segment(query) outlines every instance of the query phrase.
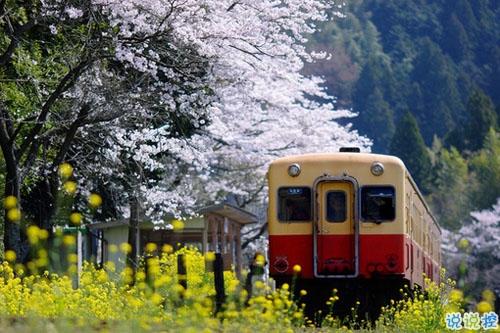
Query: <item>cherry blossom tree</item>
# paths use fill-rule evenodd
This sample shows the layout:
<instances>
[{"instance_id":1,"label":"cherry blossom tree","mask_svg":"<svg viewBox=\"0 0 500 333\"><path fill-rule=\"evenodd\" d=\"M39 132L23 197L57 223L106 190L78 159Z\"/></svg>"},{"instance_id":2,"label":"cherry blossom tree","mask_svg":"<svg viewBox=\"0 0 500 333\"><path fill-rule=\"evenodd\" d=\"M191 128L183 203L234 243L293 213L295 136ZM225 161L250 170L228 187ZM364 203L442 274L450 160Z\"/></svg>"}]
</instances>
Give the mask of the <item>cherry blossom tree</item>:
<instances>
[{"instance_id":1,"label":"cherry blossom tree","mask_svg":"<svg viewBox=\"0 0 500 333\"><path fill-rule=\"evenodd\" d=\"M183 53L204 60L204 73L189 81L190 89L196 93L182 95L180 105L172 105L171 80L155 82L156 90L163 92L158 102L188 119L192 130L189 136L181 135L170 122L161 127L143 127L126 132L106 150L107 154L117 156L125 148L144 169L154 170L169 167L167 179L160 179L152 186L142 185L140 192L149 200L148 205L163 214L179 214L197 206L199 199L213 201L228 193L240 195L245 203L253 199L263 186L266 165L274 158L285 155L317 151L333 151L344 145L356 145L366 150L370 145L369 141L335 122L338 118L354 116L350 111L334 110L333 99L321 87L322 79L300 75L304 63L326 55L308 53L304 45L306 35L314 32L313 20L327 20L332 4L315 1L254 2L250 1L170 2L170 6L158 6L158 1L128 2L129 7L107 1L97 1L109 10L111 21L119 30L116 37L117 58L132 68L153 78L163 72L166 77L170 69L162 67L160 49L150 47L162 43L158 36L168 36L168 44L190 45L188 53L183 48ZM128 41L140 39L136 36L142 36L140 46ZM210 94L198 88L210 86ZM320 98L327 103L315 102Z\"/></svg>"},{"instance_id":2,"label":"cherry blossom tree","mask_svg":"<svg viewBox=\"0 0 500 333\"><path fill-rule=\"evenodd\" d=\"M53 198L58 188L56 173L58 164L66 160L73 164L80 181L80 192L105 189L116 204L116 214L136 220L141 212L156 221L169 214L175 216L192 213L201 205L221 199L229 193L236 195L245 203L262 198L267 164L274 158L285 155L319 151L336 151L340 146L353 145L369 151L370 141L336 120L354 116L349 110L335 110L333 97L322 89L322 78L301 75L304 64L329 55L307 51L307 36L315 32L314 22L340 17L334 1L292 0L285 1L167 0L115 0L69 1L53 0L49 1L0 2L4 40L0 43L2 75L12 79L10 83L19 87L19 82L42 82L32 89L22 85L29 106L14 103L14 92L3 99L0 140L8 169L6 195L20 197L21 185L30 186L26 179L36 179L36 185L49 179L49 191ZM6 223L6 248L15 249L20 240L16 223ZM24 68L17 66L21 58ZM55 223L50 218L46 226Z\"/></svg>"},{"instance_id":3,"label":"cherry blossom tree","mask_svg":"<svg viewBox=\"0 0 500 333\"><path fill-rule=\"evenodd\" d=\"M500 272L500 199L498 199L496 204L490 209L481 211L471 212L472 219L472 223L464 223L462 227L456 232L451 232L444 229L442 238L443 244L444 260L444 265L450 274L461 283L461 287L467 287L471 293L480 294L485 288L489 288L498 292L500 289L500 284L498 281L498 275Z\"/></svg>"}]
</instances>

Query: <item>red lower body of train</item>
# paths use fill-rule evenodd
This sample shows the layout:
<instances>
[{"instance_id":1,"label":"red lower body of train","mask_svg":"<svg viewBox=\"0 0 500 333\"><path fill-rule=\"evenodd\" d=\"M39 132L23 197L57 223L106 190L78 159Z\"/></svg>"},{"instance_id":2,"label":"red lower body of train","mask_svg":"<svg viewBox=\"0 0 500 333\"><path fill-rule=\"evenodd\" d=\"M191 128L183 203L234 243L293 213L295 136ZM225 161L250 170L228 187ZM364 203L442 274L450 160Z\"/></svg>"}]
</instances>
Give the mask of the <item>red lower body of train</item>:
<instances>
[{"instance_id":1,"label":"red lower body of train","mask_svg":"<svg viewBox=\"0 0 500 333\"><path fill-rule=\"evenodd\" d=\"M403 295L401 291L407 292L415 286L424 287L424 276L437 282L439 278L440 267L413 241L406 234L361 234L356 242L355 235L324 235L314 243L313 235L270 235L269 240L269 263L270 275L279 286L285 283L294 284L297 294L304 289L308 294L303 300L306 305L306 312L310 317L319 310L325 311L327 302L333 294L334 288L340 301L333 307L336 315L350 315L353 307L362 315L376 318L380 312L380 308L393 300L400 299Z\"/></svg>"}]
</instances>

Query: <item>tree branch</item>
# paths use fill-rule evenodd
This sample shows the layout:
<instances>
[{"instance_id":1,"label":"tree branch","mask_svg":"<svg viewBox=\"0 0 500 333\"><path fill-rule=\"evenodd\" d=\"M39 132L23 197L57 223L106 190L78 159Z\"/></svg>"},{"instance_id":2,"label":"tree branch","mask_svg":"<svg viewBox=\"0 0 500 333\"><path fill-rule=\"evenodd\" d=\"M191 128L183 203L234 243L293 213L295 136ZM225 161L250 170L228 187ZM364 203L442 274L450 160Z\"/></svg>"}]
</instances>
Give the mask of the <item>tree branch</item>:
<instances>
[{"instance_id":1,"label":"tree branch","mask_svg":"<svg viewBox=\"0 0 500 333\"><path fill-rule=\"evenodd\" d=\"M30 132L23 141L21 146L17 153L18 160L26 151L30 145L34 143L36 137L43 127L53 105L63 93L73 86L84 69L89 65L90 61L89 60L85 60L81 62L64 77L56 88L49 97L42 107L42 109L35 123L35 125Z\"/></svg>"},{"instance_id":2,"label":"tree branch","mask_svg":"<svg viewBox=\"0 0 500 333\"><path fill-rule=\"evenodd\" d=\"M68 151L78 130L78 128L85 124L90 110L90 106L86 102L81 108L77 119L73 122L68 130L67 130L65 139L59 151L52 164L53 170L59 165L63 162L64 157Z\"/></svg>"},{"instance_id":3,"label":"tree branch","mask_svg":"<svg viewBox=\"0 0 500 333\"><path fill-rule=\"evenodd\" d=\"M34 18L28 21L28 22L16 29L11 31L10 37L11 41L7 49L0 57L0 67L5 66L10 60L19 43L20 43L21 37L24 34L32 28L37 24L38 20ZM12 29L12 25L8 16L4 18ZM2 0L1 7L2 11L4 11L4 3Z\"/></svg>"}]
</instances>

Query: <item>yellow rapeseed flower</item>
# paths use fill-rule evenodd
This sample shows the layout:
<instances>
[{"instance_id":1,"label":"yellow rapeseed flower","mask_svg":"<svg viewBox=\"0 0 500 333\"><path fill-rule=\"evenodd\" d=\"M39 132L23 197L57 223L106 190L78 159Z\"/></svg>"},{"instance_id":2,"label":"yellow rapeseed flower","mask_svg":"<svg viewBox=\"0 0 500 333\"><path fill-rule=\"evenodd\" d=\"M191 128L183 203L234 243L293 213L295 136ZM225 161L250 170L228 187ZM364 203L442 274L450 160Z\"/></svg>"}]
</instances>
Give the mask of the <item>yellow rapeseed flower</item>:
<instances>
[{"instance_id":1,"label":"yellow rapeseed flower","mask_svg":"<svg viewBox=\"0 0 500 333\"><path fill-rule=\"evenodd\" d=\"M134 270L130 267L126 266L128 267L124 267L124 269L122 271L122 275L126 275L133 276L134 272Z\"/></svg>"},{"instance_id":2,"label":"yellow rapeseed flower","mask_svg":"<svg viewBox=\"0 0 500 333\"><path fill-rule=\"evenodd\" d=\"M68 181L64 183L63 188L64 192L71 195L75 194L75 193L77 189L77 185L75 182L71 181Z\"/></svg>"},{"instance_id":3,"label":"yellow rapeseed flower","mask_svg":"<svg viewBox=\"0 0 500 333\"><path fill-rule=\"evenodd\" d=\"M104 283L102 282L107 282L108 280L108 276L105 270L100 270L97 276L97 282Z\"/></svg>"},{"instance_id":4,"label":"yellow rapeseed flower","mask_svg":"<svg viewBox=\"0 0 500 333\"><path fill-rule=\"evenodd\" d=\"M67 255L67 259L68 263L77 263L78 259L78 255L75 253L71 253Z\"/></svg>"},{"instance_id":5,"label":"yellow rapeseed flower","mask_svg":"<svg viewBox=\"0 0 500 333\"><path fill-rule=\"evenodd\" d=\"M263 255L259 253L259 255L258 253L255 259L255 264L258 266L264 266L266 262L264 255Z\"/></svg>"},{"instance_id":6,"label":"yellow rapeseed flower","mask_svg":"<svg viewBox=\"0 0 500 333\"><path fill-rule=\"evenodd\" d=\"M112 253L117 253L118 251L118 246L115 244L110 244L108 247L109 252Z\"/></svg>"},{"instance_id":7,"label":"yellow rapeseed flower","mask_svg":"<svg viewBox=\"0 0 500 333\"><path fill-rule=\"evenodd\" d=\"M71 235L64 235L62 241L63 245L68 246L70 246L76 243L76 239L75 236Z\"/></svg>"},{"instance_id":8,"label":"yellow rapeseed flower","mask_svg":"<svg viewBox=\"0 0 500 333\"><path fill-rule=\"evenodd\" d=\"M47 258L48 256L47 250L43 248L41 248L36 251L38 258Z\"/></svg>"},{"instance_id":9,"label":"yellow rapeseed flower","mask_svg":"<svg viewBox=\"0 0 500 333\"><path fill-rule=\"evenodd\" d=\"M90 194L89 199L89 205L94 208L100 206L102 203L102 199L100 195L98 194L92 193L94 194Z\"/></svg>"},{"instance_id":10,"label":"yellow rapeseed flower","mask_svg":"<svg viewBox=\"0 0 500 333\"><path fill-rule=\"evenodd\" d=\"M162 303L163 302L163 298L160 294L156 293L153 293L150 298L151 301L154 305L158 305Z\"/></svg>"},{"instance_id":11,"label":"yellow rapeseed flower","mask_svg":"<svg viewBox=\"0 0 500 333\"><path fill-rule=\"evenodd\" d=\"M144 272L140 271L141 272L137 272L136 277L137 280L140 281L144 281L146 278L146 274Z\"/></svg>"},{"instance_id":12,"label":"yellow rapeseed flower","mask_svg":"<svg viewBox=\"0 0 500 333\"><path fill-rule=\"evenodd\" d=\"M4 206L6 210L9 210L13 208L17 207L18 201L17 197L15 196L7 196L5 199Z\"/></svg>"},{"instance_id":13,"label":"yellow rapeseed flower","mask_svg":"<svg viewBox=\"0 0 500 333\"><path fill-rule=\"evenodd\" d=\"M79 212L72 212L69 217L70 221L73 225L80 225L83 219L83 215Z\"/></svg>"},{"instance_id":14,"label":"yellow rapeseed flower","mask_svg":"<svg viewBox=\"0 0 500 333\"><path fill-rule=\"evenodd\" d=\"M157 275L161 273L161 269L159 265L159 262L157 258L151 258L147 260L148 268L148 274L155 274Z\"/></svg>"},{"instance_id":15,"label":"yellow rapeseed flower","mask_svg":"<svg viewBox=\"0 0 500 333\"><path fill-rule=\"evenodd\" d=\"M39 229L38 235L39 239L48 239L49 235L49 231L45 229Z\"/></svg>"},{"instance_id":16,"label":"yellow rapeseed flower","mask_svg":"<svg viewBox=\"0 0 500 333\"><path fill-rule=\"evenodd\" d=\"M463 238L459 241L458 246L459 248L463 249L467 249L469 245L469 241L465 238Z\"/></svg>"},{"instance_id":17,"label":"yellow rapeseed flower","mask_svg":"<svg viewBox=\"0 0 500 333\"><path fill-rule=\"evenodd\" d=\"M294 327L312 325L312 321L307 321L302 312L304 305L300 306L290 299L290 292L281 292L255 295L250 298L248 307L242 306L247 300L248 295L238 288L239 282L234 272L224 272L225 289L234 297L234 301L227 303L227 310L220 312L217 316L213 316L213 274L204 272L205 258L196 248L184 248L174 253L166 254L154 260L147 260L147 264L138 267L134 276L134 269L127 267L115 274L108 262L102 270L92 264L84 262L80 276L78 288L74 288L72 278L67 275L60 276L46 271L36 276L15 276L20 271L19 267L13 268L7 261L0 265L0 294L4 302L0 302L0 315L59 318L75 318L73 322L77 330L93 324L92 318L110 320L127 323L133 321L139 325L145 325L149 330L161 327L168 331L176 330L187 331L211 331L218 332L240 327L242 332L261 331L274 331L293 332ZM176 264L178 254L185 254L188 271L187 277L189 288L185 289L177 283ZM72 264L65 274L76 273L76 265ZM147 269L153 265L155 270L154 275ZM258 282L257 287L265 288L264 282ZM74 261L76 257L74 253L68 260ZM182 296L183 306L178 306ZM40 269L34 265L33 270ZM285 284L285 289L291 288Z\"/></svg>"},{"instance_id":18,"label":"yellow rapeseed flower","mask_svg":"<svg viewBox=\"0 0 500 333\"><path fill-rule=\"evenodd\" d=\"M9 250L5 251L5 259L10 262L14 262L17 258L16 252L12 250Z\"/></svg>"},{"instance_id":19,"label":"yellow rapeseed flower","mask_svg":"<svg viewBox=\"0 0 500 333\"><path fill-rule=\"evenodd\" d=\"M125 253L131 253L132 249L132 246L128 243L125 242L120 244L120 250Z\"/></svg>"},{"instance_id":20,"label":"yellow rapeseed flower","mask_svg":"<svg viewBox=\"0 0 500 333\"><path fill-rule=\"evenodd\" d=\"M64 163L59 166L58 171L59 176L63 179L67 179L71 177L73 173L73 167L68 163Z\"/></svg>"},{"instance_id":21,"label":"yellow rapeseed flower","mask_svg":"<svg viewBox=\"0 0 500 333\"><path fill-rule=\"evenodd\" d=\"M483 291L482 295L482 299L487 302L491 304L494 304L496 297L494 292L490 289L487 289Z\"/></svg>"},{"instance_id":22,"label":"yellow rapeseed flower","mask_svg":"<svg viewBox=\"0 0 500 333\"><path fill-rule=\"evenodd\" d=\"M109 260L105 263L105 267L107 271L111 272L115 272L116 270L116 266L115 262Z\"/></svg>"},{"instance_id":23,"label":"yellow rapeseed flower","mask_svg":"<svg viewBox=\"0 0 500 333\"><path fill-rule=\"evenodd\" d=\"M145 247L146 252L150 254L156 251L157 249L157 244L155 243L149 242L151 243L147 243Z\"/></svg>"},{"instance_id":24,"label":"yellow rapeseed flower","mask_svg":"<svg viewBox=\"0 0 500 333\"><path fill-rule=\"evenodd\" d=\"M47 255L46 252L47 251L39 251L38 254L43 256L41 256L35 260L35 263L37 267L45 267L49 264L49 260Z\"/></svg>"},{"instance_id":25,"label":"yellow rapeseed flower","mask_svg":"<svg viewBox=\"0 0 500 333\"><path fill-rule=\"evenodd\" d=\"M184 222L179 220L176 220L172 221L172 224L174 232L181 232L184 228Z\"/></svg>"},{"instance_id":26,"label":"yellow rapeseed flower","mask_svg":"<svg viewBox=\"0 0 500 333\"><path fill-rule=\"evenodd\" d=\"M482 301L477 304L476 309L479 313L487 313L494 310L491 304L486 301Z\"/></svg>"},{"instance_id":27,"label":"yellow rapeseed flower","mask_svg":"<svg viewBox=\"0 0 500 333\"><path fill-rule=\"evenodd\" d=\"M449 296L450 302L455 303L459 303L463 301L464 300L464 296L463 292L459 289L452 289L450 292Z\"/></svg>"},{"instance_id":28,"label":"yellow rapeseed flower","mask_svg":"<svg viewBox=\"0 0 500 333\"><path fill-rule=\"evenodd\" d=\"M215 253L216 252L209 252L205 253L205 260L211 262L215 261L216 258Z\"/></svg>"},{"instance_id":29,"label":"yellow rapeseed flower","mask_svg":"<svg viewBox=\"0 0 500 333\"><path fill-rule=\"evenodd\" d=\"M258 280L256 281L255 281L254 285L256 289L261 289L265 287L265 286L263 281Z\"/></svg>"},{"instance_id":30,"label":"yellow rapeseed flower","mask_svg":"<svg viewBox=\"0 0 500 333\"><path fill-rule=\"evenodd\" d=\"M173 252L173 248L172 245L168 244L166 244L162 246L162 253L165 254L171 254Z\"/></svg>"},{"instance_id":31,"label":"yellow rapeseed flower","mask_svg":"<svg viewBox=\"0 0 500 333\"><path fill-rule=\"evenodd\" d=\"M32 225L28 227L26 231L26 234L31 245L32 244L37 244L39 240L39 233L40 229L39 227L35 225Z\"/></svg>"},{"instance_id":32,"label":"yellow rapeseed flower","mask_svg":"<svg viewBox=\"0 0 500 333\"><path fill-rule=\"evenodd\" d=\"M72 263L72 265L71 263L67 269L67 273L71 275L77 274L78 272L78 266L74 263Z\"/></svg>"},{"instance_id":33,"label":"yellow rapeseed flower","mask_svg":"<svg viewBox=\"0 0 500 333\"><path fill-rule=\"evenodd\" d=\"M19 221L21 216L21 211L17 208L10 208L7 213L7 217L9 221L14 222Z\"/></svg>"}]
</instances>

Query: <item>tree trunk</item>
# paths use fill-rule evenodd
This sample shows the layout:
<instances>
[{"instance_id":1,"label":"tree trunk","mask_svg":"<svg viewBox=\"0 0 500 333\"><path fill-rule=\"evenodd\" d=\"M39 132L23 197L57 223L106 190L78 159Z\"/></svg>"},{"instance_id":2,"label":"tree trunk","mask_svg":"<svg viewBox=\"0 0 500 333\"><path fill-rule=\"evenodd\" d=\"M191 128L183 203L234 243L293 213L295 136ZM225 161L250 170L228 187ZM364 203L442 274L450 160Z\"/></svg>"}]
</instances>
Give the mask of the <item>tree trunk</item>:
<instances>
[{"instance_id":1,"label":"tree trunk","mask_svg":"<svg viewBox=\"0 0 500 333\"><path fill-rule=\"evenodd\" d=\"M5 163L6 173L4 195L5 193L5 198L12 196L16 197L19 205L20 202L20 177L18 167L18 161L16 154L14 143L12 139L14 131L13 125L9 115L2 105L0 103L0 110L2 118L0 122L0 143ZM11 250L15 252L17 256L17 261L22 262L24 255L21 250L21 240L19 220L17 221L10 221L7 215L8 213L6 209L4 213L5 220L4 239L3 238L5 252Z\"/></svg>"},{"instance_id":2,"label":"tree trunk","mask_svg":"<svg viewBox=\"0 0 500 333\"><path fill-rule=\"evenodd\" d=\"M7 251L11 250L15 252L17 256L17 261L21 263L24 259L25 254L22 248L21 241L20 224L20 220L14 221L10 221L7 215L9 211L5 210L5 219L4 246L4 250ZM17 171L17 167L10 171L8 167L5 185L5 199L9 196L13 196L17 198L19 203L20 195L20 190L19 179Z\"/></svg>"},{"instance_id":3,"label":"tree trunk","mask_svg":"<svg viewBox=\"0 0 500 333\"><path fill-rule=\"evenodd\" d=\"M135 271L138 265L137 258L137 248L138 246L137 241L138 227L140 211L140 206L139 199L134 195L130 200L130 216L129 223L128 242L131 247L131 251L127 255L127 266L132 268Z\"/></svg>"}]
</instances>

